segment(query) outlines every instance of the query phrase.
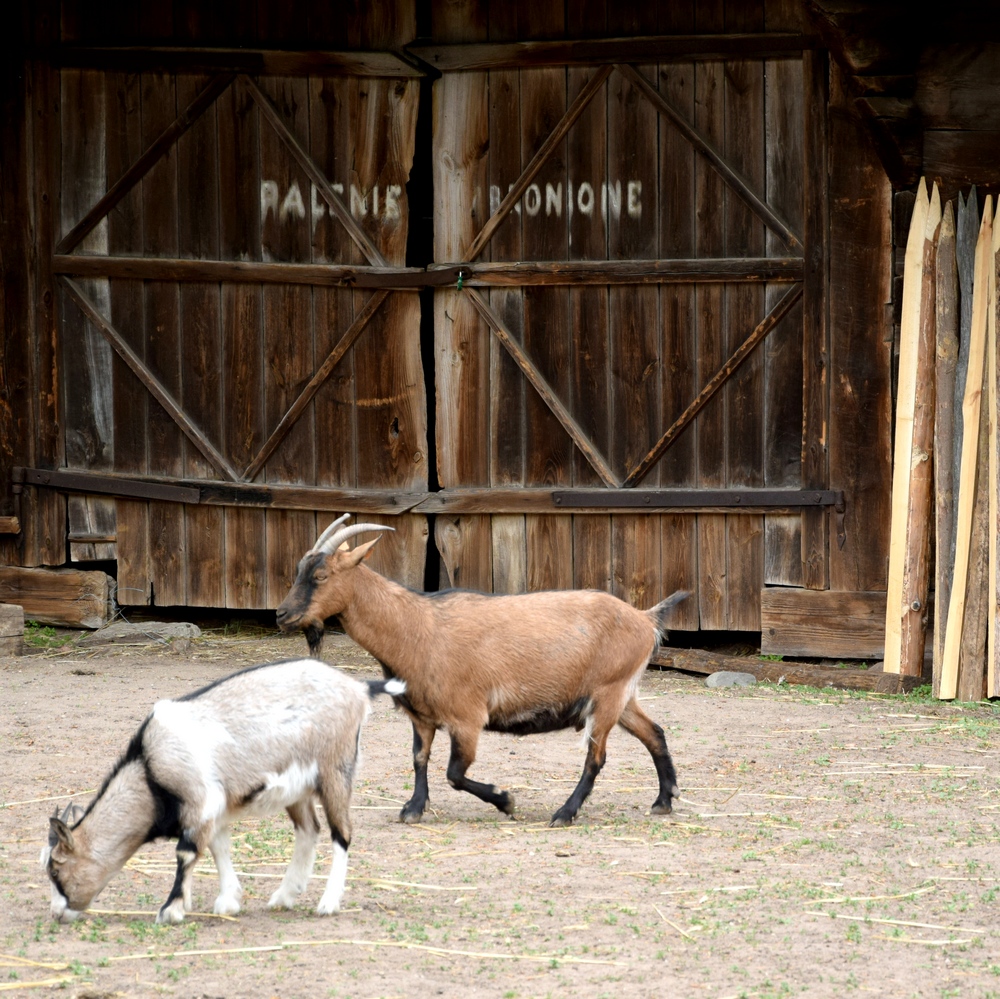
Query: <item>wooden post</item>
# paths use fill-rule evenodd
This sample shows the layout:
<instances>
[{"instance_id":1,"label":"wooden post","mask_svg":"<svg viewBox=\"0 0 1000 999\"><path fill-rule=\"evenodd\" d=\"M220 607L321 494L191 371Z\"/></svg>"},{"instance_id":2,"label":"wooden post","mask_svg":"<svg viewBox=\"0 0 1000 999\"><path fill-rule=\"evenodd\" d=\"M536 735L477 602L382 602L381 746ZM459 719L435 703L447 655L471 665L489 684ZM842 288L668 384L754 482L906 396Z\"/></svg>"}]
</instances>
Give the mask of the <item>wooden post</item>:
<instances>
[{"instance_id":1,"label":"wooden post","mask_svg":"<svg viewBox=\"0 0 1000 999\"><path fill-rule=\"evenodd\" d=\"M955 216L951 201L944 208L937 249L935 274L936 352L935 377L934 465L935 485L935 601L937 610L934 621L933 672L935 691L939 685L947 609L949 605L954 565L955 528L953 456L956 452L954 399L958 350L958 318Z\"/></svg>"},{"instance_id":2,"label":"wooden post","mask_svg":"<svg viewBox=\"0 0 1000 999\"><path fill-rule=\"evenodd\" d=\"M992 196L987 196L976 250L968 365L962 411L964 428L959 483L955 568L949 608L940 683L939 698L954 699L957 693L959 658L967 597L966 588L968 576L978 455L979 435L972 429L979 427L985 356L988 252L992 242Z\"/></svg>"},{"instance_id":3,"label":"wooden post","mask_svg":"<svg viewBox=\"0 0 1000 999\"><path fill-rule=\"evenodd\" d=\"M989 534L988 635L986 670L986 697L994 697L1000 695L1000 668L997 661L998 649L997 631L999 626L1000 600L997 566L998 550L998 528L1000 521L1000 457L997 450L1000 445L1000 436L997 432L998 400L996 343L1000 305L998 290L1000 275L1000 225L994 224L989 258L987 268L989 273L988 336L990 418L989 465L989 507L988 530Z\"/></svg>"},{"instance_id":4,"label":"wooden post","mask_svg":"<svg viewBox=\"0 0 1000 999\"><path fill-rule=\"evenodd\" d=\"M933 486L933 453L935 382L935 269L936 247L942 215L939 189L935 183L925 225L922 258L919 334L915 374L912 442L909 466L909 489L902 585L902 611L899 673L919 677L923 666L926 629Z\"/></svg>"},{"instance_id":5,"label":"wooden post","mask_svg":"<svg viewBox=\"0 0 1000 999\"><path fill-rule=\"evenodd\" d=\"M926 224L930 204L925 182L921 180L912 214L905 255L903 296L901 324L890 530L890 549L885 632L885 672L900 673L900 665L903 607L903 583L910 484L910 467L913 439L913 426L917 371L917 359L920 328L921 280Z\"/></svg>"}]
</instances>

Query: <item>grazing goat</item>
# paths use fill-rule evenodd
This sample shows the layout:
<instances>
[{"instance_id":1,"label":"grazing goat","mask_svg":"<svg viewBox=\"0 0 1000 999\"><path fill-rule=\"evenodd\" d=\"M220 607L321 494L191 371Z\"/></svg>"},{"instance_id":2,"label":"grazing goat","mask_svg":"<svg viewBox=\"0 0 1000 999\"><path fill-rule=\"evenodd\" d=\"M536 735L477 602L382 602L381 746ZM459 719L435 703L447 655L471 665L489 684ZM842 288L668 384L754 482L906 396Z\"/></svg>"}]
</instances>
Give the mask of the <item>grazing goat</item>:
<instances>
[{"instance_id":1,"label":"grazing goat","mask_svg":"<svg viewBox=\"0 0 1000 999\"><path fill-rule=\"evenodd\" d=\"M378 538L347 551L345 542L359 533L392 529L370 523L341 527L346 514L331 525L299 563L296 580L277 612L277 622L284 631L303 629L312 655L318 655L326 617L338 616L345 632L380 661L385 675L406 680L406 695L394 698L410 716L413 727L414 792L399 816L405 822L419 822L428 801L427 764L436 730L446 728L452 741L447 781L512 815L513 795L467 777L482 729L527 735L572 727L587 730L587 755L582 777L568 800L552 817L554 827L571 824L605 762L607 737L616 722L641 741L652 755L660 787L651 811L668 814L677 791L675 773L662 728L642 711L636 697L641 675L662 636L664 613L689 594L681 590L644 613L604 591L556 591L506 596L455 590L426 594L416 593L370 570L361 563Z\"/></svg>"},{"instance_id":2,"label":"grazing goat","mask_svg":"<svg viewBox=\"0 0 1000 999\"><path fill-rule=\"evenodd\" d=\"M320 828L313 804L314 795L321 800L333 838L333 865L316 913L324 915L338 911L344 887L351 831L350 804L362 724L369 713L369 699L379 693L402 694L406 685L396 680L360 683L317 660L300 660L250 667L177 699L158 701L85 811L75 804L50 819L49 845L42 850L42 862L52 882L52 917L68 923L84 910L141 845L159 837L177 838L177 871L173 887L157 916L157 923L180 923L190 908L194 864L207 847L211 852L221 880L214 913L232 915L240 910L242 891L230 858L229 826L237 818L268 815L286 808L295 828L294 854L279 888L270 898L269 907L291 907L305 887L312 870Z\"/></svg>"}]
</instances>

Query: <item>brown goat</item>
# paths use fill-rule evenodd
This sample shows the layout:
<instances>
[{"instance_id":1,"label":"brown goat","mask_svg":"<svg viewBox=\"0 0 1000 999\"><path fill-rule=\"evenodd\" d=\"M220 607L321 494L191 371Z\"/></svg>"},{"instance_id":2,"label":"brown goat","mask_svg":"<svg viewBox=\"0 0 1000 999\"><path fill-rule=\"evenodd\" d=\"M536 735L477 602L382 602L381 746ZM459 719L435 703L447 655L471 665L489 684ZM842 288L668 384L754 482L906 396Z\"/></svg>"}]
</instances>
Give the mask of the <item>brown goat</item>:
<instances>
[{"instance_id":1,"label":"brown goat","mask_svg":"<svg viewBox=\"0 0 1000 999\"><path fill-rule=\"evenodd\" d=\"M393 698L408 713L413 725L414 793L401 812L403 822L419 822L428 801L427 764L436 730L447 729L452 743L446 778L454 788L467 791L510 815L514 811L512 794L465 777L475 758L479 734L484 729L525 735L568 728L588 729L587 754L583 775L570 797L551 819L554 827L571 824L605 762L607 736L617 723L641 741L652 755L660 786L651 812L668 814L677 791L675 772L662 729L640 708L636 695L641 676L663 633L662 617L688 593L681 590L644 613L606 592L573 590L504 596L457 590L426 594L411 591L361 564L378 538L347 551L345 541L362 532L392 530L381 525L361 524L340 528L347 515L334 522L300 561L295 582L276 612L282 631L304 630L313 656L321 647L325 619L336 615L349 636L379 660L386 676L406 680L406 695Z\"/></svg>"}]
</instances>

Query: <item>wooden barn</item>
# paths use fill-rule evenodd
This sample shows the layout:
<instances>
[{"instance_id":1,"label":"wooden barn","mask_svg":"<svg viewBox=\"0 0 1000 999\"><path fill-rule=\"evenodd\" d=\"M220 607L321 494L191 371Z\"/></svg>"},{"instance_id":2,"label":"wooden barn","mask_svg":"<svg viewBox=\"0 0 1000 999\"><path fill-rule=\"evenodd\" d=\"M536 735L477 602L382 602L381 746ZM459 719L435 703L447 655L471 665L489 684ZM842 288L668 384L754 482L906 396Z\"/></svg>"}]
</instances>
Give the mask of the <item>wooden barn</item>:
<instances>
[{"instance_id":1,"label":"wooden barn","mask_svg":"<svg viewBox=\"0 0 1000 999\"><path fill-rule=\"evenodd\" d=\"M346 511L396 528L374 551L374 567L414 587L462 586L500 592L572 587L605 588L644 608L681 586L694 594L675 611L675 630L757 633L769 653L861 657L882 655L890 545L894 400L905 237L919 177L940 181L943 198L1000 185L1000 45L975 8L915 30L905 5L791 0L531 0L391 0L132 3L43 0L18 5L4 38L0 172L0 601L28 603L54 569L99 570L114 579L120 607L269 609L283 599L299 557L334 514Z\"/></svg>"}]
</instances>

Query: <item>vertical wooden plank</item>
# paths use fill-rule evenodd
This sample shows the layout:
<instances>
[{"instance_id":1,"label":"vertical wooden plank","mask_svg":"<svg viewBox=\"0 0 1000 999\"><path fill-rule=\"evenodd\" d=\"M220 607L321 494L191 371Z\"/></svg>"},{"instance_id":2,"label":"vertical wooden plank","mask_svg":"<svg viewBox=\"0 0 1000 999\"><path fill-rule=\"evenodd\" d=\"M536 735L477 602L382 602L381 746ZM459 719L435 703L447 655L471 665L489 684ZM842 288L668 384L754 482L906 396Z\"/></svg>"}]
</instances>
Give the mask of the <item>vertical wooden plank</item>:
<instances>
[{"instance_id":1,"label":"vertical wooden plank","mask_svg":"<svg viewBox=\"0 0 1000 999\"><path fill-rule=\"evenodd\" d=\"M465 296L454 288L434 292L435 374L437 385L436 438L439 483L444 488L489 485L490 426L483 416L482 387L488 384L490 358L489 331ZM489 142L488 74L480 72L446 74L433 84L434 182L434 254L437 261L459 261L489 216L487 156ZM443 560L442 570L450 584L488 590L492 584L492 539L488 515L437 519L434 534ZM454 42L484 41L487 37L487 4L476 0L432 6L432 27L435 40Z\"/></svg>"},{"instance_id":2,"label":"vertical wooden plank","mask_svg":"<svg viewBox=\"0 0 1000 999\"><path fill-rule=\"evenodd\" d=\"M307 286L265 285L262 290L262 314L264 333L264 421L268 434L278 424L315 370L317 364L314 345L312 291ZM277 198L265 208L262 194L261 255L264 260L303 262L311 260L312 224L309 178L293 159L274 128L262 121L260 135L261 190L277 188ZM274 607L284 598L293 580L298 557L314 542L316 526L314 515L298 511L268 511L266 518L267 548L266 606ZM270 483L315 483L316 442L312 410L309 406L265 465L265 480ZM305 148L309 146L308 85L304 78L274 77L261 80L261 87L271 98L283 123Z\"/></svg>"},{"instance_id":3,"label":"vertical wooden plank","mask_svg":"<svg viewBox=\"0 0 1000 999\"><path fill-rule=\"evenodd\" d=\"M531 391L517 365L496 338L490 335L489 385L490 467L490 485L523 485L525 481L525 392ZM506 192L521 173L522 163L520 115L521 111L520 70L506 69L489 72L489 133L491 137L488 165L490 215L494 214ZM527 547L524 515L492 515L491 523L494 593L518 593L527 591ZM522 206L518 206L492 236L482 258L497 261L514 261L522 259L521 238ZM489 302L517 340L523 343L524 319L524 297L521 288L497 289L489 290ZM489 35L491 42L513 41L518 37L517 4L508 4L491 11Z\"/></svg>"},{"instance_id":4,"label":"vertical wooden plank","mask_svg":"<svg viewBox=\"0 0 1000 999\"><path fill-rule=\"evenodd\" d=\"M395 292L384 302L354 347L358 399L357 442L360 469L368 471L358 482L364 488L414 490L427 489L427 424L420 342L420 302L416 292ZM352 180L366 194L359 207L368 212L359 219L390 264L405 264L409 212L404 193L413 161L419 88L414 81L380 79L358 81L359 103ZM423 516L393 518L394 542L373 553L373 566L387 576L414 587L423 586L427 531ZM356 293L355 310L362 308L370 293Z\"/></svg>"},{"instance_id":5,"label":"vertical wooden plank","mask_svg":"<svg viewBox=\"0 0 1000 999\"><path fill-rule=\"evenodd\" d=\"M827 128L828 76L826 53L818 50L803 52L804 116L804 158L808 168L804 174L803 233L805 248L803 291L803 416L802 488L824 488L829 480L829 385L828 381L829 339L827 293L829 258L828 132ZM813 589L825 589L829 584L829 516L827 510L806 510L802 516L802 556L804 585Z\"/></svg>"},{"instance_id":6,"label":"vertical wooden plank","mask_svg":"<svg viewBox=\"0 0 1000 999\"><path fill-rule=\"evenodd\" d=\"M776 326L763 345L764 381L764 485L773 488L800 488L802 484L803 331L802 305L798 305ZM803 150L804 99L803 88L803 61L797 58L765 61L765 119L766 195L768 201L797 232L803 232L803 179L807 167ZM764 585L803 586L801 515L769 515L764 518ZM802 29L801 6L791 0L765 0L765 24L767 31L792 31ZM769 230L766 234L766 255L781 256L788 252L782 240ZM764 308L769 311L786 291L786 285L770 284L766 287ZM820 174L821 164L810 163L808 168ZM818 178L826 182L825 173Z\"/></svg>"},{"instance_id":7,"label":"vertical wooden plank","mask_svg":"<svg viewBox=\"0 0 1000 999\"><path fill-rule=\"evenodd\" d=\"M30 152L32 129L36 119L42 128L47 109L35 105L32 90L33 68L25 56L31 43L33 12L22 7L14 11L7 25L10 56L0 66L0 147L5 151L0 163L0 260L5 278L0 284L0 516L21 515L21 536L0 535L0 564L17 565L22 559L21 541L36 534L32 529L35 518L30 499L38 492L21 493L15 506L12 478L12 467L30 463L37 423L36 394L39 375L35 360L38 335L32 292L34 282L32 193L38 188L47 188L43 170L36 176Z\"/></svg>"},{"instance_id":8,"label":"vertical wooden plank","mask_svg":"<svg viewBox=\"0 0 1000 999\"><path fill-rule=\"evenodd\" d=\"M569 399L572 380L568 290L561 288L524 288L524 348L561 400ZM521 200L522 252L526 260L563 260L567 258L568 238L565 203L567 178L564 142L543 167ZM536 392L529 389L525 393L526 485L563 486L572 482L573 446L560 424ZM572 587L572 520L564 515L527 515L526 520L527 584L529 591ZM561 67L520 71L522 168L531 159L567 108L566 73ZM551 37L563 30L562 8L533 5L519 11L519 27L526 38Z\"/></svg>"},{"instance_id":9,"label":"vertical wooden plank","mask_svg":"<svg viewBox=\"0 0 1000 999\"><path fill-rule=\"evenodd\" d=\"M150 504L150 561L153 572L153 600L159 606L186 605L188 566L186 546L186 510L174 504L154 502ZM151 281L145 284L145 313L146 361L151 371L177 399L182 395L181 343L179 325L179 288L177 282ZM177 256L177 151L172 148L155 164L141 182L143 214L144 253L148 256ZM149 467L151 474L180 477L184 471L185 442L181 432L161 406L149 405ZM177 115L175 79L169 74L143 73L141 77L142 143L147 146Z\"/></svg>"},{"instance_id":10,"label":"vertical wooden plank","mask_svg":"<svg viewBox=\"0 0 1000 999\"><path fill-rule=\"evenodd\" d=\"M724 630L728 621L726 543L725 516L701 513L698 517L698 541L699 611L701 628L709 630ZM695 171L695 199L697 220L696 250L699 257L716 257L725 255L724 223L725 186L716 172L702 157L697 157ZM696 286L698 382L701 386L720 368L724 360L724 285L703 284ZM727 397L725 392L716 395L697 417L698 485L705 487L723 487L725 483L725 436L728 423L726 408ZM724 64L717 62L697 63L695 70L695 127L716 149L724 146L725 108ZM699 32L721 32L724 28L723 0L697 4L695 28Z\"/></svg>"},{"instance_id":11,"label":"vertical wooden plank","mask_svg":"<svg viewBox=\"0 0 1000 999\"><path fill-rule=\"evenodd\" d=\"M31 147L34 179L33 196L30 207L33 231L30 243L35 253L31 292L37 334L32 359L35 376L30 388L33 424L29 454L41 467L58 467L65 462L65 445L61 415L62 396L59 353L60 298L51 269L53 239L60 216L60 189L59 174L61 159L59 73L41 61L31 62L32 109L33 113ZM67 522L65 498L51 490L27 489L22 496L22 540L21 559L24 565L60 565L64 563ZM35 6L34 43L40 50L57 43L59 32L59 5L52 0Z\"/></svg>"},{"instance_id":12,"label":"vertical wooden plank","mask_svg":"<svg viewBox=\"0 0 1000 999\"><path fill-rule=\"evenodd\" d=\"M61 335L66 456L68 467L107 471L113 464L114 436L112 382L112 350L99 331L86 320L75 305L64 299ZM61 232L67 232L106 191L104 74L94 71L66 69L62 73L61 99L62 153ZM115 558L115 545L73 542L73 536L92 535L113 536L116 530L113 499L70 493L68 504L71 560L80 561ZM102 222L83 241L80 252L105 255L108 251L108 223ZM110 309L108 280L96 279L81 282L84 289L105 316Z\"/></svg>"},{"instance_id":13,"label":"vertical wooden plank","mask_svg":"<svg viewBox=\"0 0 1000 999\"><path fill-rule=\"evenodd\" d=\"M148 474L147 435L149 406L155 405L146 389L115 352L112 362L115 437L114 468L119 473ZM123 606L148 605L152 598L152 568L150 564L149 502L120 499L116 501L117 537L117 600ZM107 177L109 185L115 183L142 153L140 80L137 74L108 74L105 113L107 125ZM141 359L146 356L143 282L117 279L110 282L110 315L113 325ZM115 206L108 217L108 248L111 255L142 256L142 190L138 185Z\"/></svg>"},{"instance_id":14,"label":"vertical wooden plank","mask_svg":"<svg viewBox=\"0 0 1000 999\"><path fill-rule=\"evenodd\" d=\"M317 447L316 458L316 484L354 489L357 485L357 415L354 352L352 347L317 392L314 403ZM310 153L339 194L349 203L354 139L358 132L353 118L357 80L325 77L310 79ZM313 288L313 318L317 360L327 356L339 338L354 319L354 293L345 288ZM312 258L314 263L348 263L354 261L356 247L343 225L332 216L322 199L313 190L307 206L312 226Z\"/></svg>"},{"instance_id":15,"label":"vertical wooden plank","mask_svg":"<svg viewBox=\"0 0 1000 999\"><path fill-rule=\"evenodd\" d=\"M696 383L697 351L696 293L693 285L667 284L659 288L662 344L661 407L663 426L669 425L686 408L701 387ZM696 155L689 142L662 118L659 127L660 189L659 258L694 258L696 245L695 184ZM683 588L696 595L678 606L671 614L670 627L693 631L699 628L697 518L693 515L665 515L660 517L662 596ZM693 427L676 439L659 463L660 487L697 486L697 440ZM695 121L695 64L668 62L659 66L659 91L690 123ZM690 34L695 30L695 5L691 2L660 4L660 31L665 34Z\"/></svg>"},{"instance_id":16,"label":"vertical wooden plank","mask_svg":"<svg viewBox=\"0 0 1000 999\"><path fill-rule=\"evenodd\" d=\"M885 305L890 299L891 189L883 168L855 117L841 82L839 68L831 66L829 173L830 252L829 261L830 370L837 373L830 383L830 481L845 489L848 502L844 516L844 544L830 545L830 588L836 590L880 590L885 587L888 549L889 496L891 485L891 337Z\"/></svg>"},{"instance_id":17,"label":"vertical wooden plank","mask_svg":"<svg viewBox=\"0 0 1000 999\"><path fill-rule=\"evenodd\" d=\"M612 286L609 296L609 310L612 425L609 460L616 473L624 479L656 441L656 429L662 426L660 387L660 340L659 293L656 287ZM609 259L651 259L658 251L658 216L652 194L658 189L658 118L655 108L635 91L633 84L617 73L608 82L608 194L606 200ZM660 599L660 526L658 516L617 514L612 519L613 593L643 608ZM659 483L659 469L654 467L641 485L655 488ZM655 80L656 66L643 66L638 71ZM615 11L610 11L612 31L617 27Z\"/></svg>"},{"instance_id":18,"label":"vertical wooden plank","mask_svg":"<svg viewBox=\"0 0 1000 999\"><path fill-rule=\"evenodd\" d=\"M939 688L947 609L950 602L955 546L954 475L954 403L958 341L957 279L954 204L949 200L944 209L937 251L935 270L935 301L936 323L934 453L935 499L935 597L933 667L933 681L935 692Z\"/></svg>"},{"instance_id":19,"label":"vertical wooden plank","mask_svg":"<svg viewBox=\"0 0 1000 999\"><path fill-rule=\"evenodd\" d=\"M223 386L225 413L225 452L237 469L246 468L266 438L263 417L262 288L247 284L223 283L221 289L223 348ZM230 260L259 260L261 256L261 178L259 162L259 114L250 95L237 82L218 101L220 196L220 256ZM266 605L266 535L264 511L247 508L228 508L225 512L225 606L232 608L258 608Z\"/></svg>"},{"instance_id":20,"label":"vertical wooden plank","mask_svg":"<svg viewBox=\"0 0 1000 999\"><path fill-rule=\"evenodd\" d=\"M607 226L600 210L602 185L607 183L608 104L607 84L603 92L595 96L568 134L566 139L568 258L572 260L599 260L607 258ZM572 288L569 292L569 326L573 340L572 414L601 453L609 455L611 436L609 297L608 288ZM596 514L573 517L573 585L578 588L612 589L611 552L611 516ZM590 5L569 5L566 10L569 37L604 36L607 31L607 5L604 1ZM573 450L573 483L578 486L601 486L601 480L583 456ZM567 68L568 100L573 100L593 74L593 68Z\"/></svg>"},{"instance_id":21,"label":"vertical wooden plank","mask_svg":"<svg viewBox=\"0 0 1000 999\"><path fill-rule=\"evenodd\" d=\"M738 60L725 63L725 157L749 182L756 191L766 189L765 149L764 65L760 60ZM764 369L762 351L755 351L734 373L726 385L728 417L726 440L726 477L729 487L763 487L764 445ZM727 516L727 627L732 630L760 631L760 593L763 580L763 517L758 515ZM764 315L765 289L754 283L740 283L726 287L726 355L730 356ZM726 229L726 252L728 256L760 256L765 250L765 226L740 198L727 190L725 205ZM729 5L726 9L726 32L756 32L764 29L763 5Z\"/></svg>"},{"instance_id":22,"label":"vertical wooden plank","mask_svg":"<svg viewBox=\"0 0 1000 999\"><path fill-rule=\"evenodd\" d=\"M222 446L225 414L222 393L222 351L220 286L214 283L183 283L179 289L180 328L179 334L183 360L182 406L187 414L217 447ZM217 108L213 106L177 142L178 198L178 253L182 258L219 259L219 181ZM187 600L189 606L220 607L225 605L224 565L225 553L224 509L207 506L190 506L185 515L186 548L190 567ZM216 478L219 474L193 447L185 447L184 475L195 478ZM186 107L209 81L208 77L179 75L176 82L178 107Z\"/></svg>"}]
</instances>

